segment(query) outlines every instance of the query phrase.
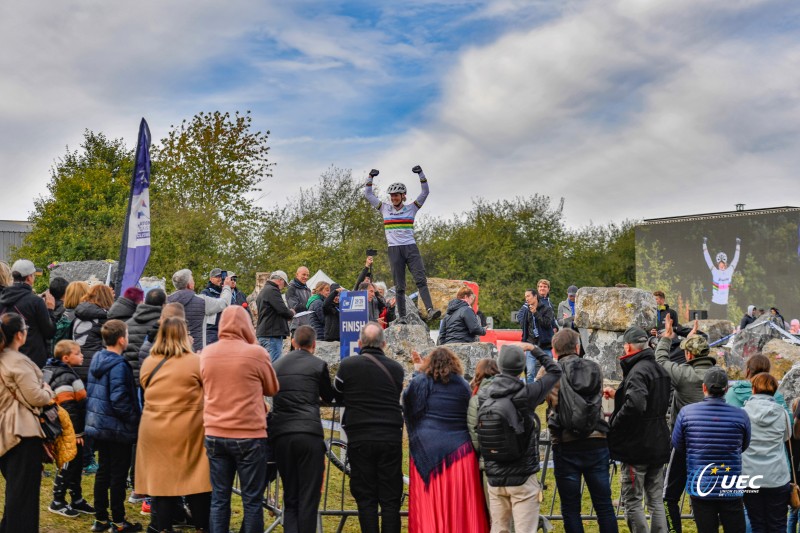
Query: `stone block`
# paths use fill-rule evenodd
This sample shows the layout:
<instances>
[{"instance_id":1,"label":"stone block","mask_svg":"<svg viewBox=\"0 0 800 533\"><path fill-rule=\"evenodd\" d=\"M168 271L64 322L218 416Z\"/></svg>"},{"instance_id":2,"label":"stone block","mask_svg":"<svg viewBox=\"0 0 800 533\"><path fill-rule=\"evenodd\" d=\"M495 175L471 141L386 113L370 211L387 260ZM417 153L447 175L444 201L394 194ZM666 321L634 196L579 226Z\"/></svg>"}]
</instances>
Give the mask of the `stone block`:
<instances>
[{"instance_id":1,"label":"stone block","mask_svg":"<svg viewBox=\"0 0 800 533\"><path fill-rule=\"evenodd\" d=\"M698 320L698 329L708 335L709 342L712 343L731 334L735 329L735 325L731 322L727 320L715 320L710 319L706 320ZM684 327L691 329L694 325L693 321L683 324Z\"/></svg>"},{"instance_id":2,"label":"stone block","mask_svg":"<svg viewBox=\"0 0 800 533\"><path fill-rule=\"evenodd\" d=\"M455 298L457 293L462 287L466 286L465 282L461 280L452 280L440 278L427 278L428 289L429 289L434 309L440 310L443 316L446 312L448 303ZM421 298L417 298L416 306L421 316L427 316L427 311Z\"/></svg>"},{"instance_id":3,"label":"stone block","mask_svg":"<svg viewBox=\"0 0 800 533\"><path fill-rule=\"evenodd\" d=\"M91 285L99 283L106 283L109 272L109 266L111 266L111 283L114 283L117 273L117 261L110 262L109 261L77 261L60 263L50 271L50 278L59 277L65 279L69 282L76 281L85 281Z\"/></svg>"},{"instance_id":4,"label":"stone block","mask_svg":"<svg viewBox=\"0 0 800 533\"><path fill-rule=\"evenodd\" d=\"M617 380L622 380L622 371L618 359L624 352L621 332L617 332L594 329L579 328L579 331L585 352L585 358L592 360L599 364L603 373L604 379Z\"/></svg>"},{"instance_id":5,"label":"stone block","mask_svg":"<svg viewBox=\"0 0 800 533\"><path fill-rule=\"evenodd\" d=\"M783 394L787 404L791 408L793 400L800 397L800 364L796 364L790 368L783 377L779 386L778 391Z\"/></svg>"},{"instance_id":6,"label":"stone block","mask_svg":"<svg viewBox=\"0 0 800 533\"><path fill-rule=\"evenodd\" d=\"M404 325L391 324L384 332L387 345L386 354L405 366L410 362L412 350L421 353L425 350L435 346L427 326L410 324Z\"/></svg>"},{"instance_id":7,"label":"stone block","mask_svg":"<svg viewBox=\"0 0 800 533\"><path fill-rule=\"evenodd\" d=\"M780 381L788 371L796 364L800 363L800 346L780 339L771 339L762 347L762 353L769 358L772 364L770 373Z\"/></svg>"},{"instance_id":8,"label":"stone block","mask_svg":"<svg viewBox=\"0 0 800 533\"><path fill-rule=\"evenodd\" d=\"M489 358L493 359L497 357L497 350L494 344L490 343L485 343L477 342L475 343L452 343L442 346L453 351L458 357L462 363L466 379L470 380L474 376L476 364L483 358ZM424 358L436 347L432 347L419 352Z\"/></svg>"},{"instance_id":9,"label":"stone block","mask_svg":"<svg viewBox=\"0 0 800 533\"><path fill-rule=\"evenodd\" d=\"M769 316L764 315L751 324L746 328L735 335L731 349L732 355L745 361L752 355L762 353L763 348L770 340L783 338L781 334L770 326Z\"/></svg>"},{"instance_id":10,"label":"stone block","mask_svg":"<svg viewBox=\"0 0 800 533\"><path fill-rule=\"evenodd\" d=\"M656 324L656 305L655 298L650 292L634 288L581 287L578 292L576 298L576 310L575 325L579 328L622 332L630 327L635 326L648 330Z\"/></svg>"}]
</instances>

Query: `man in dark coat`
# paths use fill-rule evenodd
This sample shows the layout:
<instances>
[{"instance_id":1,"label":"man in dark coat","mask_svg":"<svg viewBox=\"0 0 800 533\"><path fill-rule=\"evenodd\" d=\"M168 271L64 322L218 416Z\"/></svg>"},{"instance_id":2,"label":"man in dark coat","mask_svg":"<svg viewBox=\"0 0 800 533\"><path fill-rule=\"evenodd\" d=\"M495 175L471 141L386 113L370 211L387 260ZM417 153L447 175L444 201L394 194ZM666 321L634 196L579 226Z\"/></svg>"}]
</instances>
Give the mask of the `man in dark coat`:
<instances>
[{"instance_id":1,"label":"man in dark coat","mask_svg":"<svg viewBox=\"0 0 800 533\"><path fill-rule=\"evenodd\" d=\"M289 322L295 314L295 310L288 307L281 296L281 292L288 284L288 277L285 272L279 270L272 273L270 277L256 299L258 314L256 333L259 343L269 352L272 363L276 363L282 353L283 341L289 334Z\"/></svg>"},{"instance_id":2,"label":"man in dark coat","mask_svg":"<svg viewBox=\"0 0 800 533\"><path fill-rule=\"evenodd\" d=\"M331 383L328 367L324 361L314 355L316 344L316 334L312 327L306 325L298 327L291 343L295 349L282 357L273 367L281 387L273 401L273 416L269 424L269 436L275 448L278 469L284 484L284 505L283 526L287 532L296 531L300 532L316 530L318 509L321 494L319 489L322 483L325 466L325 454L324 435L320 418L320 404L333 402L335 393Z\"/></svg>"},{"instance_id":3,"label":"man in dark coat","mask_svg":"<svg viewBox=\"0 0 800 533\"><path fill-rule=\"evenodd\" d=\"M286 305L297 313L301 313L307 311L307 303L311 295L311 290L306 283L310 277L310 272L307 267L302 266L297 269L294 279L288 284L286 292ZM292 320L290 324L291 333L301 325L306 325L310 324L310 318L307 314L303 316Z\"/></svg>"},{"instance_id":4,"label":"man in dark coat","mask_svg":"<svg viewBox=\"0 0 800 533\"><path fill-rule=\"evenodd\" d=\"M146 339L149 331L158 324L164 304L166 303L166 293L160 288L149 290L146 296L144 302L138 305L132 317L126 323L128 330L129 342L123 354L125 358L131 366L133 370L135 382L139 387L139 360L138 353Z\"/></svg>"},{"instance_id":5,"label":"man in dark coat","mask_svg":"<svg viewBox=\"0 0 800 533\"><path fill-rule=\"evenodd\" d=\"M27 356L40 368L44 367L49 355L49 342L55 334L55 300L49 292L44 293L44 299L35 294L32 287L38 270L31 261L22 259L15 262L11 267L13 284L5 289L0 296L0 314L7 312L15 312L21 315L25 320L28 330L26 342L20 347L19 351Z\"/></svg>"},{"instance_id":6,"label":"man in dark coat","mask_svg":"<svg viewBox=\"0 0 800 533\"><path fill-rule=\"evenodd\" d=\"M670 376L656 361L654 351L647 345L648 335L642 328L630 327L623 335L624 355L619 358L623 373L623 380L618 389L605 388L604 395L614 398L615 406L610 422L609 445L611 458L621 462L621 491L620 498L625 508L626 520L631 531L648 531L642 501L644 496L651 515L650 531L666 531L666 518L662 499L664 482L663 467L670 457L670 433L666 418L670 394Z\"/></svg>"},{"instance_id":7,"label":"man in dark coat","mask_svg":"<svg viewBox=\"0 0 800 533\"><path fill-rule=\"evenodd\" d=\"M458 292L455 299L449 302L446 314L440 324L439 337L436 344L463 343L477 342L477 337L485 335L486 331L481 325L473 307L476 297L473 291L469 287L463 286Z\"/></svg>"},{"instance_id":8,"label":"man in dark coat","mask_svg":"<svg viewBox=\"0 0 800 533\"><path fill-rule=\"evenodd\" d=\"M554 333L555 315L549 300L540 298L539 290L529 289L525 293L525 303L517 314L517 321L522 325L522 341L538 347L547 354L552 356L551 344ZM537 370L537 361L529 351L526 355L526 380L529 384L534 381ZM545 285L540 280L539 285L545 290ZM546 287L549 291L549 282Z\"/></svg>"}]
</instances>

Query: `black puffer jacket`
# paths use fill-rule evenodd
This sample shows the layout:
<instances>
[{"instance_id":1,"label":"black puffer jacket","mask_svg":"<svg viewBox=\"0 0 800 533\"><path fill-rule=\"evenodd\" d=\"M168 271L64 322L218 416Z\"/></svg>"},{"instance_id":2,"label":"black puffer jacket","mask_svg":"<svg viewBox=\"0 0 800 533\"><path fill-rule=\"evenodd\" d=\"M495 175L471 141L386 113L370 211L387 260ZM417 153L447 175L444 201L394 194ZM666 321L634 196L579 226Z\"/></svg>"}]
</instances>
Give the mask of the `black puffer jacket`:
<instances>
[{"instance_id":1,"label":"black puffer jacket","mask_svg":"<svg viewBox=\"0 0 800 533\"><path fill-rule=\"evenodd\" d=\"M95 353L104 348L101 333L102 326L107 320L107 311L94 303L86 302L82 302L75 309L75 319L73 322L73 339L81 346L81 350L83 354L83 365L74 368L79 377L86 383L88 383L88 374L92 359Z\"/></svg>"},{"instance_id":2,"label":"black puffer jacket","mask_svg":"<svg viewBox=\"0 0 800 533\"><path fill-rule=\"evenodd\" d=\"M490 385L479 390L478 397L478 412L480 417L480 407L487 398L510 397L524 423L526 435L530 435L526 453L519 459L509 462L500 462L484 457L485 470L489 485L495 487L520 486L532 475L539 471L539 434L540 422L535 413L536 407L544 401L548 393L559 380L562 373L560 366L550 357L537 348L533 353L540 365L544 366L546 373L536 382L527 384L517 377L502 373L495 376Z\"/></svg>"},{"instance_id":3,"label":"black puffer jacket","mask_svg":"<svg viewBox=\"0 0 800 533\"><path fill-rule=\"evenodd\" d=\"M323 433L320 417L320 402L333 403L334 395L327 364L325 361L304 350L294 350L283 356L273 365L280 385L280 390L274 397L272 415L269 425L269 438L278 438L283 435L303 433L317 436L322 439Z\"/></svg>"},{"instance_id":4,"label":"black puffer jacket","mask_svg":"<svg viewBox=\"0 0 800 533\"><path fill-rule=\"evenodd\" d=\"M7 312L20 314L24 317L28 330L27 341L19 348L20 352L26 355L40 368L44 366L47 360L49 352L49 340L55 335L55 323L53 311L48 310L43 299L34 293L31 286L20 282L16 282L0 293L0 314Z\"/></svg>"},{"instance_id":5,"label":"black puffer jacket","mask_svg":"<svg viewBox=\"0 0 800 533\"><path fill-rule=\"evenodd\" d=\"M109 320L114 319L124 321L129 320L135 313L137 306L132 300L124 297L119 297L112 305L107 314Z\"/></svg>"},{"instance_id":6,"label":"black puffer jacket","mask_svg":"<svg viewBox=\"0 0 800 533\"><path fill-rule=\"evenodd\" d=\"M153 305L142 303L136 309L132 317L126 322L128 329L129 342L127 347L123 353L124 357L132 367L136 384L139 385L139 371L140 367L139 356L139 351L146 338L149 331L158 323L162 310L162 306Z\"/></svg>"},{"instance_id":7,"label":"black puffer jacket","mask_svg":"<svg viewBox=\"0 0 800 533\"><path fill-rule=\"evenodd\" d=\"M616 392L614 400L615 404L613 414L610 420L609 446L611 458L627 464L665 464L670 458L670 436L666 415L669 403L671 381L668 374L656 361L653 350L648 348L638 353L619 359L623 372L623 380Z\"/></svg>"},{"instance_id":8,"label":"black puffer jacket","mask_svg":"<svg viewBox=\"0 0 800 533\"><path fill-rule=\"evenodd\" d=\"M293 314L282 298L280 290L277 285L271 281L267 281L264 287L258 295L257 299L258 319L256 328L258 337L285 337L289 336L289 322L292 318Z\"/></svg>"},{"instance_id":9,"label":"black puffer jacket","mask_svg":"<svg viewBox=\"0 0 800 533\"><path fill-rule=\"evenodd\" d=\"M329 342L340 341L339 314L339 310L338 303L333 302L338 294L333 288L329 295L325 300L323 304L324 326L325 335L324 340Z\"/></svg>"},{"instance_id":10,"label":"black puffer jacket","mask_svg":"<svg viewBox=\"0 0 800 533\"><path fill-rule=\"evenodd\" d=\"M447 312L440 325L440 335L437 344L464 343L477 342L477 337L486 334L486 330L481 326L478 317L470 306L465 300L453 299L448 304Z\"/></svg>"}]
</instances>

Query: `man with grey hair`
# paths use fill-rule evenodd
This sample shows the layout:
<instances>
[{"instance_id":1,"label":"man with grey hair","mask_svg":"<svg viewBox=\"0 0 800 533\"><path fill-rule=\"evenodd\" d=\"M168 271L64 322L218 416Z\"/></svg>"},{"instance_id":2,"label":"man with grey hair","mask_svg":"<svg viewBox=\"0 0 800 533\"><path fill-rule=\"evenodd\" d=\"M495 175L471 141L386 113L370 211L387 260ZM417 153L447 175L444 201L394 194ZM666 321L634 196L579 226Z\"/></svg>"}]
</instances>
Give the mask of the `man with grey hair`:
<instances>
[{"instance_id":1,"label":"man with grey hair","mask_svg":"<svg viewBox=\"0 0 800 533\"><path fill-rule=\"evenodd\" d=\"M402 436L403 418L399 401L403 386L404 372L402 365L386 356L384 350L386 346L383 329L379 323L370 321L361 329L359 340L360 355L345 358L340 364L334 383L338 401L346 406L342 422L348 438L348 453L351 469L350 491L357 503L361 530L365 533L400 533L400 509L403 489L402 472ZM382 528L378 521L379 506L382 516Z\"/></svg>"},{"instance_id":2,"label":"man with grey hair","mask_svg":"<svg viewBox=\"0 0 800 533\"><path fill-rule=\"evenodd\" d=\"M230 280L226 279L223 285L221 294L219 298L214 298L203 295L197 295L194 290L195 284L191 270L187 269L181 269L173 274L172 281L176 291L167 297L167 303L180 303L184 306L189 333L193 340L193 350L198 353L206 346L206 325L209 321L214 322L218 313L222 312L231 302Z\"/></svg>"},{"instance_id":3,"label":"man with grey hair","mask_svg":"<svg viewBox=\"0 0 800 533\"><path fill-rule=\"evenodd\" d=\"M272 363L276 363L282 353L283 340L290 335L289 322L295 314L295 310L288 307L281 295L281 291L286 288L289 283L287 274L283 271L278 270L273 272L256 299L258 314L256 333L259 343L269 352Z\"/></svg>"},{"instance_id":4,"label":"man with grey hair","mask_svg":"<svg viewBox=\"0 0 800 533\"><path fill-rule=\"evenodd\" d=\"M621 462L621 489L620 498L625 509L627 525L632 533L659 533L668 531L662 498L664 485L663 466L670 459L670 434L666 417L669 401L671 384L669 375L656 361L654 352L648 345L648 334L640 327L631 327L622 335L624 354L618 358L624 375L622 382L616 390L609 387L604 389L604 396L614 398L614 410L610 420L609 447L611 458ZM644 498L651 513L651 524L648 528L643 506Z\"/></svg>"}]
</instances>

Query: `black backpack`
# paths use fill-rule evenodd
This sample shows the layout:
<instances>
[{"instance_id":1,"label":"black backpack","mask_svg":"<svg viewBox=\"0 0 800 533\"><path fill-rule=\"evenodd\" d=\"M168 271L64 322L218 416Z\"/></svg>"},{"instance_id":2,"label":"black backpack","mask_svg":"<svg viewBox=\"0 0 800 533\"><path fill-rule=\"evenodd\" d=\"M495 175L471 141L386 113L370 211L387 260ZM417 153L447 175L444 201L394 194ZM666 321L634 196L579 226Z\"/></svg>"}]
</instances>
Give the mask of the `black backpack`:
<instances>
[{"instance_id":1,"label":"black backpack","mask_svg":"<svg viewBox=\"0 0 800 533\"><path fill-rule=\"evenodd\" d=\"M484 460L503 462L515 461L523 456L527 449L527 441L524 420L509 397L494 398L490 397L482 402L478 409L477 435L481 454Z\"/></svg>"},{"instance_id":2,"label":"black backpack","mask_svg":"<svg viewBox=\"0 0 800 533\"><path fill-rule=\"evenodd\" d=\"M600 379L592 374L596 372L595 365L583 359L578 359L569 363L571 373L565 368L560 380L560 386L558 394L558 424L562 431L567 431L579 438L588 437L597 427L599 422L602 418L602 383ZM591 384L591 391L586 397L575 390L568 379L568 374L584 384Z\"/></svg>"}]
</instances>

